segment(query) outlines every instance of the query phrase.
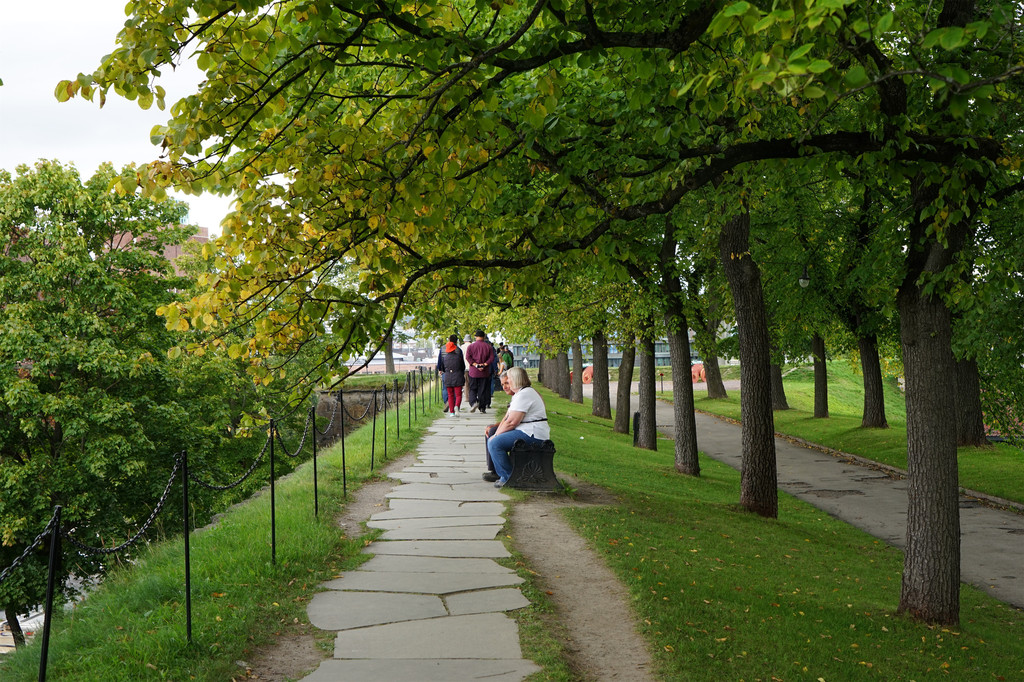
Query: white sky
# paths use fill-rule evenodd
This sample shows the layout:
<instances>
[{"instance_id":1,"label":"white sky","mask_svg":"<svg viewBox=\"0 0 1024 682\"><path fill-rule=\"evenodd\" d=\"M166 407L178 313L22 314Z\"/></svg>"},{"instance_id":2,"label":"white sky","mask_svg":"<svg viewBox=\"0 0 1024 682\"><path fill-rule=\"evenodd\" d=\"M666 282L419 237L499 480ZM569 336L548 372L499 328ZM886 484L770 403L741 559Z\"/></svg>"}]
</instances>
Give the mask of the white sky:
<instances>
[{"instance_id":1,"label":"white sky","mask_svg":"<svg viewBox=\"0 0 1024 682\"><path fill-rule=\"evenodd\" d=\"M115 37L125 22L125 0L44 0L38 4L21 0L0 0L0 79L4 84L0 89L0 167L13 173L17 165L34 163L37 159L54 159L75 166L85 181L102 162L109 161L118 169L130 162L143 163L157 159L160 150L148 141L151 127L168 122L169 114L154 107L145 112L138 105L111 94L102 110L97 103L76 99L60 104L52 94L59 80L75 78L80 72L91 73L115 46ZM218 234L220 221L230 209L231 199L208 194L195 196L175 195L190 205L189 222L203 226ZM166 68L160 80L167 92L167 107L193 90L200 79L198 71L172 73Z\"/></svg>"}]
</instances>

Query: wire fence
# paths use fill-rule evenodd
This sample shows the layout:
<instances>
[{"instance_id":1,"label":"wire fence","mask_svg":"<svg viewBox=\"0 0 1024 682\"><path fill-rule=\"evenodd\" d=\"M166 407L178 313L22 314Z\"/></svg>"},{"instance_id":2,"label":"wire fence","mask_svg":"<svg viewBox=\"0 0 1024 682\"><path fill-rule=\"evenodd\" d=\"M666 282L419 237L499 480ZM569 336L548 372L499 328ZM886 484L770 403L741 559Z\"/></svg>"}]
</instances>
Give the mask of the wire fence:
<instances>
[{"instance_id":1,"label":"wire fence","mask_svg":"<svg viewBox=\"0 0 1024 682\"><path fill-rule=\"evenodd\" d=\"M39 673L39 681L45 681L53 596L57 581L62 538L78 552L89 555L113 555L127 552L142 539L168 504L175 482L180 480L182 489L186 611L186 640L192 642L190 534L189 513L190 508L189 481L211 491L224 492L240 486L253 476L269 453L269 478L271 497L271 561L276 564L276 481L275 469L277 449L288 458L299 458L309 440L312 449L314 504L314 516L319 515L318 473L317 460L319 447L337 439L332 434L340 433L342 464L343 495L347 497L346 424L372 424L370 466L373 471L376 450L378 413L383 414L383 459L387 458L388 411L394 407L395 434L400 439L401 419L400 409L404 395L407 408L407 423L410 428L414 418L426 413L426 395L438 395L435 373L420 370L406 372L404 387L395 379L392 384L372 389L370 398L358 416L346 405L343 389L327 396L334 401L326 427L317 427L317 406L309 408L300 436L283 434L280 420L271 418L267 426L265 443L244 474L229 483L210 482L208 473L190 471L187 450L177 453L163 491L149 516L127 540L115 546L96 547L81 539L89 534L85 529L63 527L61 523L62 506L56 506L48 523L26 547L19 557L0 572L0 584L16 573L34 553L40 550L48 537L50 541L46 598ZM287 446L288 438L293 443L298 442L294 448ZM341 427L333 432L336 419Z\"/></svg>"}]
</instances>

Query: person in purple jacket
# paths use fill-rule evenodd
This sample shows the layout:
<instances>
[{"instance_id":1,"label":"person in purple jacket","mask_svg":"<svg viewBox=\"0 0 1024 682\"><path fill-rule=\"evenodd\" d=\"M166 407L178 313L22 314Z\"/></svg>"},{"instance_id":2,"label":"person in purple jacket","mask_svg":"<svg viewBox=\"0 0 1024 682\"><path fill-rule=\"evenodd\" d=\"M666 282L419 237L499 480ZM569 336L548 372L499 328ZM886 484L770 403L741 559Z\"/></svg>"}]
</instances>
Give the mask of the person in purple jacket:
<instances>
[{"instance_id":1,"label":"person in purple jacket","mask_svg":"<svg viewBox=\"0 0 1024 682\"><path fill-rule=\"evenodd\" d=\"M468 347L465 354L465 360L469 375L468 398L470 405L470 413L478 410L483 414L490 406L490 397L489 385L491 374L491 366L495 358L495 352L493 347L486 339L486 334L481 330L477 330L474 335L475 339Z\"/></svg>"}]
</instances>

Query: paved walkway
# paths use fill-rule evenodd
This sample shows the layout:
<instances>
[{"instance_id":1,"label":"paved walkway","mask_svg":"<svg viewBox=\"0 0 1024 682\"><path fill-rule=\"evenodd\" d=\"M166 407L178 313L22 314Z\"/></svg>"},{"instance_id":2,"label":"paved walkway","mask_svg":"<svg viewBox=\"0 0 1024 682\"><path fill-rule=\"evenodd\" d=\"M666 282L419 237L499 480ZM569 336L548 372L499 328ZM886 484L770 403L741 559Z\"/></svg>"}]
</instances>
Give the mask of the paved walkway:
<instances>
[{"instance_id":1,"label":"paved walkway","mask_svg":"<svg viewBox=\"0 0 1024 682\"><path fill-rule=\"evenodd\" d=\"M357 569L325 584L327 591L316 594L307 609L312 624L321 629L337 632L334 655L304 680L315 682L359 681L373 682L489 680L520 681L541 668L521 655L517 623L506 612L529 605L517 586L523 579L494 560L510 555L497 536L503 526L506 495L481 479L484 470L483 425L493 422L492 415L463 414L458 418L438 418L418 449L418 462L390 476L401 482L388 494L389 508L372 516L368 525L386 532L363 552L376 555Z\"/></svg>"},{"instance_id":2,"label":"paved walkway","mask_svg":"<svg viewBox=\"0 0 1024 682\"><path fill-rule=\"evenodd\" d=\"M778 484L780 489L894 546L904 548L906 542L907 480L851 456L836 455L776 437ZM1024 608L1024 515L983 505L975 497L962 496L960 501L961 547L961 579L982 589L998 599L1019 608ZM696 416L698 449L709 456L740 470L742 445L740 426L699 412ZM674 438L674 418L672 404L657 401L657 421L659 432ZM736 382L727 382L727 390L736 390ZM695 390L706 390L705 384L694 384ZM632 410L638 409L638 401L634 394ZM590 386L584 394L592 395Z\"/></svg>"}]
</instances>

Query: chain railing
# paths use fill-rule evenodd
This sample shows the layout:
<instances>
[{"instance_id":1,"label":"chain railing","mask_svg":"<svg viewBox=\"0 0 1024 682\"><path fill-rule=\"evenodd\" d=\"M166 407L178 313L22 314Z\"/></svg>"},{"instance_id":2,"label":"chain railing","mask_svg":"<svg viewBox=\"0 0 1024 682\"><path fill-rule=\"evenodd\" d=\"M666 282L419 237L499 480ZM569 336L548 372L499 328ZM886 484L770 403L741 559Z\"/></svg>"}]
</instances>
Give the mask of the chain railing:
<instances>
[{"instance_id":1,"label":"chain railing","mask_svg":"<svg viewBox=\"0 0 1024 682\"><path fill-rule=\"evenodd\" d=\"M310 407L298 446L292 451L286 445L276 419L269 420L265 442L249 467L240 477L227 484L210 483L189 469L187 451L177 453L165 487L153 509L137 531L122 543L108 547L93 547L72 535L78 528L61 528L61 507L57 506L47 525L9 566L0 571L0 583L4 582L36 552L48 536L51 544L39 679L45 680L48 650L50 621L61 537L79 552L105 556L128 551L144 537L165 507L180 469L183 501L182 513L185 556L186 630L188 643L192 642L190 565L189 482L193 482L208 490L222 492L240 486L251 477L269 451L270 467L272 559L276 564L275 479L275 440L289 458L300 456L309 438L312 449L314 485L314 514L318 515L317 453L320 436L326 435L333 427L336 418L340 420L343 492L347 498L347 466L345 450L346 417L355 422L372 422L370 468L374 467L377 413L384 412L384 458L387 459L387 411L395 407L396 435L400 438L400 411L402 395L406 398L409 425L411 429L414 414L425 413L425 394L429 392L421 367L419 372L409 371L403 388L395 378L391 389L386 384L372 392L361 416L355 417L345 404L343 390L338 391L328 424L322 429L316 425L316 407ZM432 390L435 382L433 374L429 378ZM287 416L293 416L298 409L293 409ZM417 407L417 395L421 401Z\"/></svg>"}]
</instances>

